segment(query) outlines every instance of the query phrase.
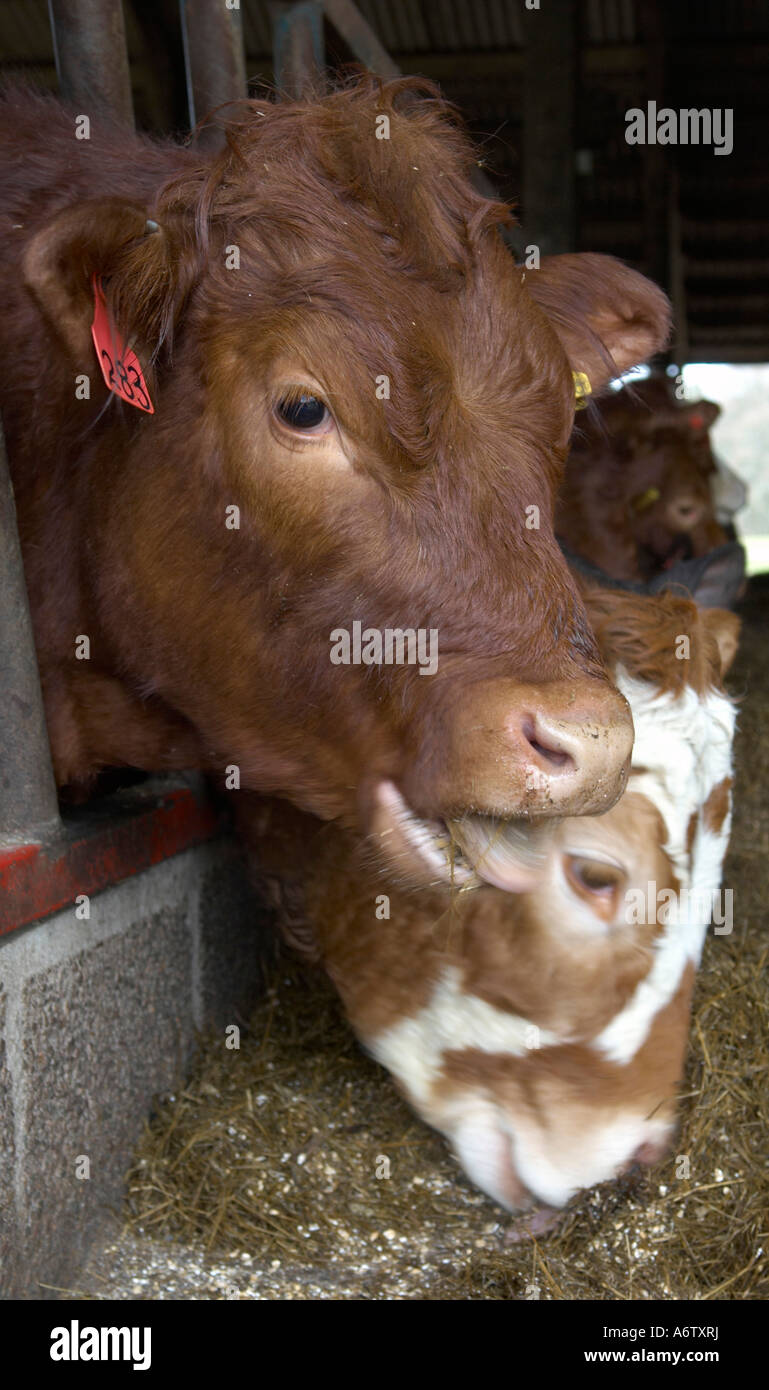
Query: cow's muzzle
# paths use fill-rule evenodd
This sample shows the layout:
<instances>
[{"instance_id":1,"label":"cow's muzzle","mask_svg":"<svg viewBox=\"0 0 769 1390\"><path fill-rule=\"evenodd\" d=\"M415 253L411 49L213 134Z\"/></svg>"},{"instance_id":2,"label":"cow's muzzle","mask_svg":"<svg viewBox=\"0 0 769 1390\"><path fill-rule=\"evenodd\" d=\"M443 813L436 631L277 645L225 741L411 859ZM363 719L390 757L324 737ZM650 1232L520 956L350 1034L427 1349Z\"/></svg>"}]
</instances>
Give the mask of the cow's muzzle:
<instances>
[{"instance_id":1,"label":"cow's muzzle","mask_svg":"<svg viewBox=\"0 0 769 1390\"><path fill-rule=\"evenodd\" d=\"M382 779L375 788L369 825L381 853L407 880L469 886L485 882L507 891L527 891L535 886L545 860L550 825L566 815L598 814L611 808L626 786L633 740L632 718L627 703L614 688L599 680L579 683L559 682L535 688L497 679L469 687L440 734L444 758L414 759L398 783Z\"/></svg>"}]
</instances>

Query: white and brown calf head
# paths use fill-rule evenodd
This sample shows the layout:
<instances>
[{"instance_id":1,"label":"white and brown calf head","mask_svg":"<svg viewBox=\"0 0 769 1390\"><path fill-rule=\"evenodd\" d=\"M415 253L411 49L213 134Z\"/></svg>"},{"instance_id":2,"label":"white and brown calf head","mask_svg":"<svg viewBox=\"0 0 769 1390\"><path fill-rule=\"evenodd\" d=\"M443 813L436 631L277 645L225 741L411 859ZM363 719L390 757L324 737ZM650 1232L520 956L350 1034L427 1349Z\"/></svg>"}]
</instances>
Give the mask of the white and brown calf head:
<instances>
[{"instance_id":1,"label":"white and brown calf head","mask_svg":"<svg viewBox=\"0 0 769 1390\"><path fill-rule=\"evenodd\" d=\"M359 1037L394 1076L419 1113L449 1138L468 1175L508 1208L526 1207L537 1201L560 1207L578 1191L662 1155L673 1135L676 1093L685 1054L692 987L728 840L734 707L721 689L721 677L736 648L737 619L675 598L641 599L600 591L585 598L603 653L633 709L637 745L628 790L604 816L563 819L549 843L542 882L533 892L509 895L488 887L458 894L449 910L440 894L389 892L389 920L375 913L375 897L387 887L366 871L366 847L326 837L308 886L310 911L321 954Z\"/></svg>"}]
</instances>

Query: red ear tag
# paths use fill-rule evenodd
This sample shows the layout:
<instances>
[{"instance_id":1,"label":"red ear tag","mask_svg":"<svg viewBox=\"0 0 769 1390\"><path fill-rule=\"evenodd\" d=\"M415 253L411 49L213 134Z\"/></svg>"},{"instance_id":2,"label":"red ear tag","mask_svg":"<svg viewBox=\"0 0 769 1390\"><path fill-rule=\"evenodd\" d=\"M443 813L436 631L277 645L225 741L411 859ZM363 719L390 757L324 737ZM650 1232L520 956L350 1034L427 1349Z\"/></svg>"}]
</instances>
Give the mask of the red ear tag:
<instances>
[{"instance_id":1,"label":"red ear tag","mask_svg":"<svg viewBox=\"0 0 769 1390\"><path fill-rule=\"evenodd\" d=\"M697 430L702 429L704 425L704 418L700 415L695 413L690 415L689 422L691 428Z\"/></svg>"},{"instance_id":2,"label":"red ear tag","mask_svg":"<svg viewBox=\"0 0 769 1390\"><path fill-rule=\"evenodd\" d=\"M94 296L94 317L91 331L103 377L108 389L128 403L148 413L155 413L140 363L132 350L127 348L110 317L100 278L94 274L92 281Z\"/></svg>"}]
</instances>

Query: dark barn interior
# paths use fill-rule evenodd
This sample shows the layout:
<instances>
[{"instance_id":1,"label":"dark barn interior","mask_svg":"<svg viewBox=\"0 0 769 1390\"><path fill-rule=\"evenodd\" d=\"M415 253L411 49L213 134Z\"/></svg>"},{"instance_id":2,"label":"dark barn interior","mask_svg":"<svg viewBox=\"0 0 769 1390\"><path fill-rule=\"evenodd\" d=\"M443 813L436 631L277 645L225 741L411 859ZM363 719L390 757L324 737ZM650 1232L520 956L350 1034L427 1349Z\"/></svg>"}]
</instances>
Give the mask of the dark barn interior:
<instances>
[{"instance_id":1,"label":"dark barn interior","mask_svg":"<svg viewBox=\"0 0 769 1390\"><path fill-rule=\"evenodd\" d=\"M712 3L667 5L658 0L586 0L528 9L520 0L361 0L358 10L398 70L431 76L460 111L481 148L484 167L502 197L516 204L522 227L517 243L536 242L544 250L588 250L619 255L664 285L675 299L678 357L697 362L765 362L769 274L765 152L769 130L766 78L769 40L769 9L759 0L743 0L728 6ZM190 127L185 62L176 0L126 0L123 6L134 109L138 127L154 133L183 132ZM707 146L626 145L624 112L651 99L661 108L732 108L738 128L731 153L716 160ZM0 15L1 69L21 73L55 90L57 82L47 0L6 0ZM281 6L247 0L241 4L245 68L252 92L274 82L272 25ZM326 6L321 39L324 60L332 69L356 59L330 20L334 6Z\"/></svg>"},{"instance_id":2,"label":"dark barn interior","mask_svg":"<svg viewBox=\"0 0 769 1390\"><path fill-rule=\"evenodd\" d=\"M664 288L673 304L673 337L653 366L693 396L711 392L724 411L715 438L751 489L750 507L729 537L746 542L749 578L738 602L743 641L728 687L739 699L734 827L724 883L736 887L734 933L706 949L696 991L677 1152L697 1154L693 1176L675 1184L672 1159L633 1182L602 1185L571 1202L563 1224L547 1239L521 1239L512 1217L470 1184L439 1137L413 1116L385 1073L360 1050L327 983L275 943L268 909L254 895L226 813L196 773L150 777L133 769L109 770L90 801L55 794L6 462L0 458L0 1222L0 1297L24 1299L704 1300L761 1301L769 1297L767 1138L767 896L769 892L769 670L766 639L769 593L769 237L769 1L660 0L419 0L240 0L1 0L0 79L28 81L89 109L105 106L147 134L182 138L213 109L242 95L278 91L298 97L358 63L379 75L418 74L431 78L457 108L478 149L477 188L514 205L517 222L506 234L512 257L580 251L614 255ZM627 142L631 111L651 123L654 110L717 112L710 142ZM398 1154L399 1176L389 1184L369 1179L381 1152ZM109 907L94 924L77 916L72 905L84 894ZM241 1051L223 1051L221 1031L235 1022L244 1033ZM95 1182L72 1181L71 1166L90 1154ZM202 146L221 137L212 124L199 134Z\"/></svg>"}]
</instances>

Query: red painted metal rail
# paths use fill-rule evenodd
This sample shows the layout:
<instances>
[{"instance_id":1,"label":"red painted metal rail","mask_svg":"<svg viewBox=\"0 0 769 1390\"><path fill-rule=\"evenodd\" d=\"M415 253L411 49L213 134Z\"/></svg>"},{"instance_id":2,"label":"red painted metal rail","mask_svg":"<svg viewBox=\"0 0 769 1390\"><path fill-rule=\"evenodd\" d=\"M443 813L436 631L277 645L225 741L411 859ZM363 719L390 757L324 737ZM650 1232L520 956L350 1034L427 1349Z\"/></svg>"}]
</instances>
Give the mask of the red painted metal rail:
<instances>
[{"instance_id":1,"label":"red painted metal rail","mask_svg":"<svg viewBox=\"0 0 769 1390\"><path fill-rule=\"evenodd\" d=\"M152 794L138 788L110 797L103 807L96 805L83 808L62 823L62 834L42 844L8 845L0 850L0 936L71 906L74 913L78 898L91 896L192 846L210 840L222 827L222 817L204 797L185 787Z\"/></svg>"}]
</instances>

